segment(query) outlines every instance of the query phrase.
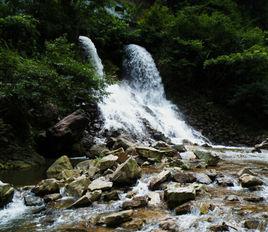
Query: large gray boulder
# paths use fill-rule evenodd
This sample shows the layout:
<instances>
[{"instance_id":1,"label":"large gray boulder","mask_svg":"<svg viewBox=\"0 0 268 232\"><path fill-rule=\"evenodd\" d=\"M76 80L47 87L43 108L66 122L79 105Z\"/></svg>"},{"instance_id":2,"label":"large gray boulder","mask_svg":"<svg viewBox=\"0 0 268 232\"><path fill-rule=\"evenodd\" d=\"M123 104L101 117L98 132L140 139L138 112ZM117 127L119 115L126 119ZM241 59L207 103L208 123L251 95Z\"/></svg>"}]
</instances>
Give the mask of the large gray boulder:
<instances>
[{"instance_id":1,"label":"large gray boulder","mask_svg":"<svg viewBox=\"0 0 268 232\"><path fill-rule=\"evenodd\" d=\"M134 158L130 158L120 165L118 167L111 176L111 180L115 183L118 184L130 184L137 180L141 175L141 169Z\"/></svg>"},{"instance_id":2,"label":"large gray boulder","mask_svg":"<svg viewBox=\"0 0 268 232\"><path fill-rule=\"evenodd\" d=\"M196 189L192 186L185 187L181 187L179 183L172 182L168 184L166 189L165 192L165 198L167 202L169 208L174 208L187 202L195 199L196 193Z\"/></svg>"},{"instance_id":3,"label":"large gray boulder","mask_svg":"<svg viewBox=\"0 0 268 232\"><path fill-rule=\"evenodd\" d=\"M14 191L14 189L10 184L4 183L0 181L0 208L4 207L6 205L12 201L15 189Z\"/></svg>"},{"instance_id":4,"label":"large gray boulder","mask_svg":"<svg viewBox=\"0 0 268 232\"><path fill-rule=\"evenodd\" d=\"M72 165L68 157L67 156L63 156L59 158L49 167L49 169L47 171L47 176L48 178L63 179L63 177L62 172L66 170L72 171L73 169Z\"/></svg>"}]
</instances>

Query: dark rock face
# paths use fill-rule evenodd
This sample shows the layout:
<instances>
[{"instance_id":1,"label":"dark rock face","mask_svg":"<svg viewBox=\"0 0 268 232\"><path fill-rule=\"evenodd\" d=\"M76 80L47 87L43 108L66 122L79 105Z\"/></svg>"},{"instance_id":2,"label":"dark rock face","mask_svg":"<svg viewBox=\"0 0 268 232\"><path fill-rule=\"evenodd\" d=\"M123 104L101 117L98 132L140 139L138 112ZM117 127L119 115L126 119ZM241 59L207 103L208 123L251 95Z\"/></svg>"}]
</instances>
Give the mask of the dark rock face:
<instances>
[{"instance_id":1,"label":"dark rock face","mask_svg":"<svg viewBox=\"0 0 268 232\"><path fill-rule=\"evenodd\" d=\"M54 156L60 152L67 152L72 150L72 146L79 142L82 138L84 132L87 127L89 122L89 118L88 118L86 113L82 110L78 110L64 118L55 125L47 130L46 132L40 134L38 139L39 149L42 154L46 156Z\"/></svg>"}]
</instances>

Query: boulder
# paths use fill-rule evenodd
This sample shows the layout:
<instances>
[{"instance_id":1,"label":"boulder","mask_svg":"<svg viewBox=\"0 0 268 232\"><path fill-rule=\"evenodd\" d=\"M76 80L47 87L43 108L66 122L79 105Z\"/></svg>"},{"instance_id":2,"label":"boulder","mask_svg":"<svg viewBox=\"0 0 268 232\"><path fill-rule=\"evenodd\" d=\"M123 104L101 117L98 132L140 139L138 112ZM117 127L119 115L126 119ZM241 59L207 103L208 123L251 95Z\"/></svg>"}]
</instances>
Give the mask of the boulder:
<instances>
[{"instance_id":1,"label":"boulder","mask_svg":"<svg viewBox=\"0 0 268 232\"><path fill-rule=\"evenodd\" d=\"M122 208L125 209L131 209L143 207L147 206L148 202L148 198L144 196L138 196L134 197L130 200L126 200L128 201L123 202Z\"/></svg>"},{"instance_id":2,"label":"boulder","mask_svg":"<svg viewBox=\"0 0 268 232\"><path fill-rule=\"evenodd\" d=\"M81 162L80 162L75 166L75 170L76 169L85 174L90 178L91 178L99 171L98 164L97 160L86 160Z\"/></svg>"},{"instance_id":3,"label":"boulder","mask_svg":"<svg viewBox=\"0 0 268 232\"><path fill-rule=\"evenodd\" d=\"M244 223L244 227L250 230L257 230L261 224L261 222L259 220L255 219L248 219L250 220L246 220Z\"/></svg>"},{"instance_id":4,"label":"boulder","mask_svg":"<svg viewBox=\"0 0 268 232\"><path fill-rule=\"evenodd\" d=\"M206 184L211 184L212 182L212 181L209 177L209 176L203 173L195 173L194 176L196 177L196 181L199 183Z\"/></svg>"},{"instance_id":5,"label":"boulder","mask_svg":"<svg viewBox=\"0 0 268 232\"><path fill-rule=\"evenodd\" d=\"M101 190L97 190L92 192L88 192L83 196L81 197L70 206L67 208L74 208L87 207L89 206L94 202L100 199L102 192Z\"/></svg>"},{"instance_id":6,"label":"boulder","mask_svg":"<svg viewBox=\"0 0 268 232\"><path fill-rule=\"evenodd\" d=\"M191 183L195 182L196 181L196 177L191 173L185 173L181 171L177 170L177 171L173 173L172 177L174 180L175 181L182 184Z\"/></svg>"},{"instance_id":7,"label":"boulder","mask_svg":"<svg viewBox=\"0 0 268 232\"><path fill-rule=\"evenodd\" d=\"M60 188L60 184L56 179L52 178L53 179L46 179L39 182L32 190L36 195L41 196L42 196L55 193L59 193Z\"/></svg>"},{"instance_id":8,"label":"boulder","mask_svg":"<svg viewBox=\"0 0 268 232\"><path fill-rule=\"evenodd\" d=\"M151 179L149 183L149 189L151 190L155 190L159 188L161 184L167 180L170 175L170 171L168 170L164 170L158 174Z\"/></svg>"},{"instance_id":9,"label":"boulder","mask_svg":"<svg viewBox=\"0 0 268 232\"><path fill-rule=\"evenodd\" d=\"M40 206L44 204L44 200L42 198L30 195L28 195L24 197L24 202L26 206Z\"/></svg>"},{"instance_id":10,"label":"boulder","mask_svg":"<svg viewBox=\"0 0 268 232\"><path fill-rule=\"evenodd\" d=\"M133 210L124 210L126 211L114 212L103 215L100 216L97 220L97 224L102 225L102 224L106 224L106 226L111 227L115 227L119 226L123 223L132 220Z\"/></svg>"},{"instance_id":11,"label":"boulder","mask_svg":"<svg viewBox=\"0 0 268 232\"><path fill-rule=\"evenodd\" d=\"M220 160L220 158L218 156L214 155L213 156L210 152L206 152L197 150L193 152L195 153L194 154L198 157L197 158L204 160L208 166L216 166Z\"/></svg>"},{"instance_id":12,"label":"boulder","mask_svg":"<svg viewBox=\"0 0 268 232\"><path fill-rule=\"evenodd\" d=\"M180 215L187 214L191 213L192 207L193 206L189 203L185 203L185 204L179 206L175 208L175 211L176 215Z\"/></svg>"},{"instance_id":13,"label":"boulder","mask_svg":"<svg viewBox=\"0 0 268 232\"><path fill-rule=\"evenodd\" d=\"M117 162L121 164L122 163L126 161L129 157L126 153L123 148L118 148L120 149L114 150L108 153L108 155L113 155L117 157L118 157L118 158Z\"/></svg>"},{"instance_id":14,"label":"boulder","mask_svg":"<svg viewBox=\"0 0 268 232\"><path fill-rule=\"evenodd\" d=\"M135 143L133 142L129 139L123 136L119 136L115 138L111 137L107 144L108 144L109 147L113 149L117 149L122 148L125 150L126 150L130 147L135 147Z\"/></svg>"},{"instance_id":15,"label":"boulder","mask_svg":"<svg viewBox=\"0 0 268 232\"><path fill-rule=\"evenodd\" d=\"M0 208L4 207L6 205L12 201L15 190L10 184L4 183L0 181Z\"/></svg>"},{"instance_id":16,"label":"boulder","mask_svg":"<svg viewBox=\"0 0 268 232\"><path fill-rule=\"evenodd\" d=\"M196 193L196 189L192 186L185 187L181 187L179 183L172 182L168 184L166 189L165 192L165 198L167 202L169 208L175 208L180 205L182 205L182 204L195 199Z\"/></svg>"},{"instance_id":17,"label":"boulder","mask_svg":"<svg viewBox=\"0 0 268 232\"><path fill-rule=\"evenodd\" d=\"M49 178L62 179L62 171L65 170L73 170L72 164L67 156L63 156L58 159L51 165L47 171L47 177Z\"/></svg>"},{"instance_id":18,"label":"boulder","mask_svg":"<svg viewBox=\"0 0 268 232\"><path fill-rule=\"evenodd\" d=\"M90 182L89 178L87 176L83 175L81 176L65 186L65 190L67 194L67 195L75 197L81 197L87 190L88 186Z\"/></svg>"},{"instance_id":19,"label":"boulder","mask_svg":"<svg viewBox=\"0 0 268 232\"><path fill-rule=\"evenodd\" d=\"M234 180L230 177L224 176L220 176L216 178L216 181L219 186L226 187L233 187L234 185Z\"/></svg>"},{"instance_id":20,"label":"boulder","mask_svg":"<svg viewBox=\"0 0 268 232\"><path fill-rule=\"evenodd\" d=\"M122 227L128 231L130 230L131 231L138 231L142 229L144 225L145 222L147 222L143 219L136 218L132 220L133 221L126 222L122 224Z\"/></svg>"},{"instance_id":21,"label":"boulder","mask_svg":"<svg viewBox=\"0 0 268 232\"><path fill-rule=\"evenodd\" d=\"M38 139L39 150L45 154L43 155L50 156L54 156L62 152L66 153L66 152L70 153L73 149L73 145L77 143L82 139L84 131L88 125L89 120L86 114L83 110L77 110L71 114L61 120L55 125L47 130L44 134L40 135Z\"/></svg>"},{"instance_id":22,"label":"boulder","mask_svg":"<svg viewBox=\"0 0 268 232\"><path fill-rule=\"evenodd\" d=\"M239 180L242 186L242 187L246 187L248 188L257 186L262 185L263 185L263 181L257 177L252 175L247 174L243 174L243 175L239 177Z\"/></svg>"},{"instance_id":23,"label":"boulder","mask_svg":"<svg viewBox=\"0 0 268 232\"><path fill-rule=\"evenodd\" d=\"M104 190L111 189L113 185L113 183L105 179L105 177L99 177L99 178L93 181L89 184L88 188L90 191L99 190Z\"/></svg>"},{"instance_id":24,"label":"boulder","mask_svg":"<svg viewBox=\"0 0 268 232\"><path fill-rule=\"evenodd\" d=\"M146 147L136 147L136 151L138 155L142 158L148 159L150 160L154 160L160 162L164 155L164 153L159 150L155 149L156 148Z\"/></svg>"},{"instance_id":25,"label":"boulder","mask_svg":"<svg viewBox=\"0 0 268 232\"><path fill-rule=\"evenodd\" d=\"M237 174L239 177L243 175L244 174L246 174L254 176L257 175L248 168L244 168L240 170Z\"/></svg>"},{"instance_id":26,"label":"boulder","mask_svg":"<svg viewBox=\"0 0 268 232\"><path fill-rule=\"evenodd\" d=\"M55 201L61 198L61 194L60 193L56 193L54 194L49 194L45 196L44 195L44 199L43 197L45 203L46 203L50 202Z\"/></svg>"},{"instance_id":27,"label":"boulder","mask_svg":"<svg viewBox=\"0 0 268 232\"><path fill-rule=\"evenodd\" d=\"M105 156L98 161L98 166L101 172L102 171L103 171L113 167L116 163L116 162L118 159L118 157L114 155L110 154L110 155Z\"/></svg>"},{"instance_id":28,"label":"boulder","mask_svg":"<svg viewBox=\"0 0 268 232\"><path fill-rule=\"evenodd\" d=\"M118 167L111 176L111 179L114 183L119 184L130 184L137 180L141 175L141 169L134 158L130 158L129 159L120 165Z\"/></svg>"},{"instance_id":29,"label":"boulder","mask_svg":"<svg viewBox=\"0 0 268 232\"><path fill-rule=\"evenodd\" d=\"M114 191L111 191L103 193L103 199L104 201L119 200L119 192L116 190L112 190Z\"/></svg>"},{"instance_id":30,"label":"boulder","mask_svg":"<svg viewBox=\"0 0 268 232\"><path fill-rule=\"evenodd\" d=\"M110 151L106 146L105 144L97 144L93 145L90 149L89 154L90 152L90 158L93 158L100 157L104 156L110 152Z\"/></svg>"}]
</instances>

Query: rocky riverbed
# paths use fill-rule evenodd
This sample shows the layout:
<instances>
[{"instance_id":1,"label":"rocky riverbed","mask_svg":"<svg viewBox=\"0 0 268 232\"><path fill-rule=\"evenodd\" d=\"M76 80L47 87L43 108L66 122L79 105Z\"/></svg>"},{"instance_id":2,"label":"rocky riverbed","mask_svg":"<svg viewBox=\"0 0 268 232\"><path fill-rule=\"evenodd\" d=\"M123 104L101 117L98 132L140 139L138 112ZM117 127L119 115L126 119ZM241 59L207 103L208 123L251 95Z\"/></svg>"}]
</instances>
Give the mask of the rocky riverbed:
<instances>
[{"instance_id":1,"label":"rocky riverbed","mask_svg":"<svg viewBox=\"0 0 268 232\"><path fill-rule=\"evenodd\" d=\"M105 144L95 146L90 149L91 159L83 158L83 161L71 160L66 156L59 157L46 171L46 178L33 185L21 186L12 186L13 183L5 184L1 182L0 187L0 201L3 207L0 211L0 231L126 231L152 231L156 232L165 231L268 231L268 152L264 150L260 153L252 153L252 149L246 148L234 148L199 146L191 144L175 145L159 141L149 147L143 146L120 136L112 139Z\"/></svg>"}]
</instances>

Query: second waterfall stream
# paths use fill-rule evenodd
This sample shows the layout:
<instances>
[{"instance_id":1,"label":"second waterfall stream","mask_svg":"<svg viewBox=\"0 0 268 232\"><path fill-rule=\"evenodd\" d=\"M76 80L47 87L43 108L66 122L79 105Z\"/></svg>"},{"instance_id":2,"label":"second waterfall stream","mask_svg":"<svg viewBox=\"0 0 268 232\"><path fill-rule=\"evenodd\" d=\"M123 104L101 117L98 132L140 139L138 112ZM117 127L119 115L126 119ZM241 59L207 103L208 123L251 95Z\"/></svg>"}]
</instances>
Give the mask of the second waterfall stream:
<instances>
[{"instance_id":1,"label":"second waterfall stream","mask_svg":"<svg viewBox=\"0 0 268 232\"><path fill-rule=\"evenodd\" d=\"M150 53L145 48L132 44L125 47L125 58L123 62L123 68L124 78L121 83L108 86L106 90L109 94L99 106L104 119L104 129L120 129L125 131L141 141L149 138L148 130L148 126L153 129L162 133L174 143L181 143L184 138L194 143L202 144L204 141L200 133L190 128L180 116L179 113L178 108L166 99L161 77L152 57Z\"/></svg>"}]
</instances>

